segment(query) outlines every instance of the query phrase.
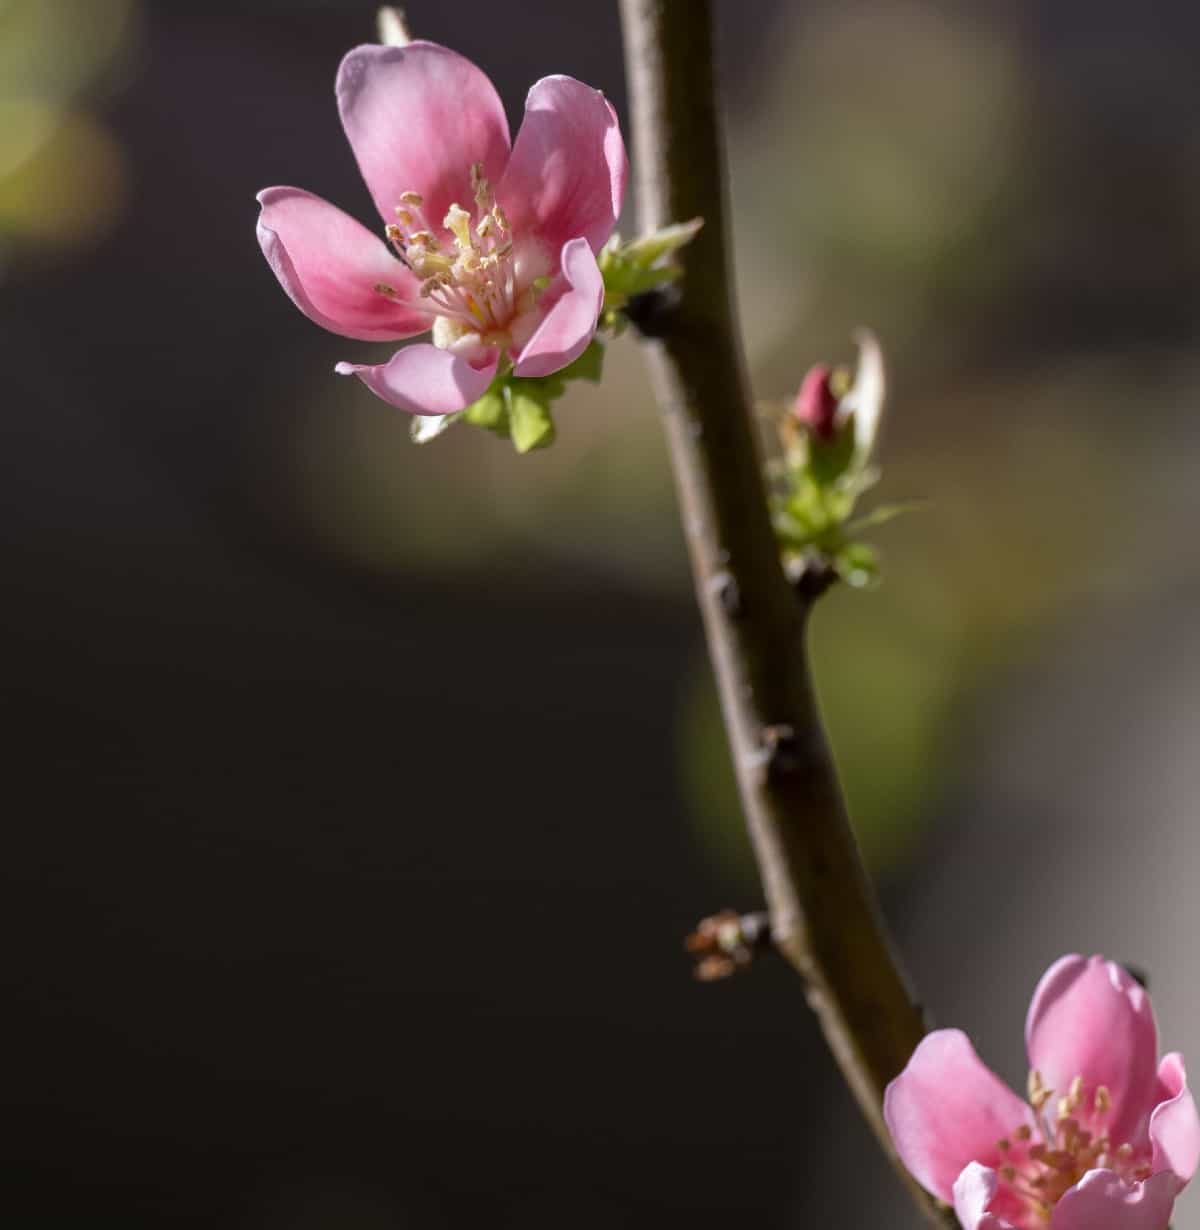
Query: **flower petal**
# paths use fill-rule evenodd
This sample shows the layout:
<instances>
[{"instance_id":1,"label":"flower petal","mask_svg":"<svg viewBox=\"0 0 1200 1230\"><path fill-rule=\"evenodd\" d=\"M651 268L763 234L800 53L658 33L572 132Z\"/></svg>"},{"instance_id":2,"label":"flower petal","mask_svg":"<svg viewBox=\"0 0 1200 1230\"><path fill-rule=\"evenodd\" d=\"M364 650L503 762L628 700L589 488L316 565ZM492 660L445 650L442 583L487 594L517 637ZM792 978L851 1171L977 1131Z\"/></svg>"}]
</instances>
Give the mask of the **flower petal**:
<instances>
[{"instance_id":1,"label":"flower petal","mask_svg":"<svg viewBox=\"0 0 1200 1230\"><path fill-rule=\"evenodd\" d=\"M1187 1084L1186 1072L1181 1054L1171 1053L1164 1057L1158 1071L1158 1104L1150 1117L1149 1134L1153 1150L1153 1167L1155 1172L1170 1171L1176 1176L1179 1191L1191 1180L1200 1162L1200 1117Z\"/></svg>"},{"instance_id":2,"label":"flower petal","mask_svg":"<svg viewBox=\"0 0 1200 1230\"><path fill-rule=\"evenodd\" d=\"M931 1193L949 1203L955 1181L971 1161L990 1166L1000 1165L1001 1153L998 1142L1023 1124L1033 1124L1030 1108L981 1062L966 1035L959 1030L938 1030L924 1037L903 1072L886 1087L883 1115L900 1156L913 1176Z\"/></svg>"},{"instance_id":3,"label":"flower petal","mask_svg":"<svg viewBox=\"0 0 1200 1230\"><path fill-rule=\"evenodd\" d=\"M1076 1076L1082 1077L1084 1102L1092 1100L1097 1086L1107 1086L1113 1106L1105 1125L1113 1141L1139 1145L1156 1093L1157 1031L1150 1001L1144 989L1122 968L1098 955L1088 958L1072 954L1059 959L1043 976L1033 996L1026 1023L1026 1040L1030 1066L1039 1072L1046 1086L1063 1094Z\"/></svg>"},{"instance_id":4,"label":"flower petal","mask_svg":"<svg viewBox=\"0 0 1200 1230\"><path fill-rule=\"evenodd\" d=\"M355 375L376 395L390 404L408 412L425 416L449 414L460 411L480 398L490 385L498 367L499 351L492 348L489 362L483 367L472 366L466 359L429 344L416 344L401 349L385 364L375 366L338 363L335 370L342 375Z\"/></svg>"},{"instance_id":5,"label":"flower petal","mask_svg":"<svg viewBox=\"0 0 1200 1230\"><path fill-rule=\"evenodd\" d=\"M1155 1175L1141 1183L1127 1183L1111 1170L1088 1171L1079 1182L1065 1193L1054 1207L1050 1230L1167 1230L1173 1208L1175 1192L1173 1176L1167 1173Z\"/></svg>"},{"instance_id":6,"label":"flower petal","mask_svg":"<svg viewBox=\"0 0 1200 1230\"><path fill-rule=\"evenodd\" d=\"M403 300L417 297L418 287L412 274L390 254L383 241L337 207L313 194L291 187L271 187L257 194L261 209L256 229L260 247L287 294L306 316L332 332L360 340L397 340L428 330L431 317ZM382 283L392 287L399 293L394 298L375 289Z\"/></svg>"},{"instance_id":7,"label":"flower petal","mask_svg":"<svg viewBox=\"0 0 1200 1230\"><path fill-rule=\"evenodd\" d=\"M384 221L393 223L402 193L415 191L423 196L423 214L430 228L440 228L451 203L474 208L470 174L472 163L482 162L487 177L495 185L504 171L511 143L504 108L489 78L460 54L430 42L416 41L402 47L366 45L351 50L342 61L337 74L336 91L341 119L365 182Z\"/></svg>"},{"instance_id":8,"label":"flower petal","mask_svg":"<svg viewBox=\"0 0 1200 1230\"><path fill-rule=\"evenodd\" d=\"M603 279L592 251L584 237L570 240L562 249L562 277L556 299L550 300L555 288L548 292L549 309L517 359L513 373L519 377L543 376L564 368L581 354L594 336L604 297Z\"/></svg>"},{"instance_id":9,"label":"flower petal","mask_svg":"<svg viewBox=\"0 0 1200 1230\"><path fill-rule=\"evenodd\" d=\"M997 1171L972 1161L962 1172L953 1185L953 1202L955 1211L963 1230L1014 1230L1012 1223L988 1211L996 1194L998 1179Z\"/></svg>"},{"instance_id":10,"label":"flower petal","mask_svg":"<svg viewBox=\"0 0 1200 1230\"><path fill-rule=\"evenodd\" d=\"M537 82L528 93L525 114L506 170L497 187L497 196L517 235L535 234L555 250L575 236L584 236L593 252L598 252L612 232L621 209L628 172L628 160L615 112L601 93L567 76L552 76Z\"/></svg>"}]
</instances>

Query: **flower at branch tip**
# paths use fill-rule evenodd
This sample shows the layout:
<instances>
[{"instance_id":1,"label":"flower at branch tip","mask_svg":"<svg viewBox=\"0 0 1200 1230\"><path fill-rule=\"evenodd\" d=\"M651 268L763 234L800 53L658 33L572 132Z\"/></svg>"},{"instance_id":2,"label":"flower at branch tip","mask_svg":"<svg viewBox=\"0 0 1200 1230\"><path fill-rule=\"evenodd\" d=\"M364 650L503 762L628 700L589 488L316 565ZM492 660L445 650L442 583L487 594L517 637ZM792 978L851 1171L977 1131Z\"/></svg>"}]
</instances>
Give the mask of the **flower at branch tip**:
<instances>
[{"instance_id":1,"label":"flower at branch tip","mask_svg":"<svg viewBox=\"0 0 1200 1230\"><path fill-rule=\"evenodd\" d=\"M414 41L402 46L363 45L346 54L337 73L336 92L343 127L383 222L386 242L330 203L295 187L272 187L259 194L258 242L286 293L310 319L341 336L368 341L402 340L431 330L431 342L405 346L381 366L338 363L337 372L355 375L383 400L416 415L444 415L459 411L482 396L503 364L519 377L542 377L566 367L584 351L595 333L605 291L596 256L613 230L623 198L629 165L615 112L601 93L567 76L551 76L536 82L527 96L524 120L513 144L497 91L483 72L459 54L430 42Z\"/></svg>"},{"instance_id":2,"label":"flower at branch tip","mask_svg":"<svg viewBox=\"0 0 1200 1230\"><path fill-rule=\"evenodd\" d=\"M1167 1230L1176 1196L1190 1182L1200 1160L1200 1122L1179 1053L1157 1061L1157 1027L1148 994L1123 968L1099 956L1066 955L1049 968L1036 988L1025 1023L1030 1070L1026 1100L1022 1100L981 1062L965 1034L956 1030L938 1030L921 1041L904 1071L887 1087L883 1114L901 1160L926 1191L953 1205L963 1230Z\"/></svg>"}]
</instances>

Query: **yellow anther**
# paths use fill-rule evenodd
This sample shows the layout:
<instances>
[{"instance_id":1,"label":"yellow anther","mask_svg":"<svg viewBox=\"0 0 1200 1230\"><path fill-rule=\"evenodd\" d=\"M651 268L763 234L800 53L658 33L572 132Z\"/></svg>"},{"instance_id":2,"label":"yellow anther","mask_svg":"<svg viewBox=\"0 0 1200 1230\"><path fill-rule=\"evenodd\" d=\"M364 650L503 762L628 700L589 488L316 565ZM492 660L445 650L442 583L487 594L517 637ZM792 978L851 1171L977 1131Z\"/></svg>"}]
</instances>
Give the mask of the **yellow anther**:
<instances>
[{"instance_id":1,"label":"yellow anther","mask_svg":"<svg viewBox=\"0 0 1200 1230\"><path fill-rule=\"evenodd\" d=\"M384 228L388 239L394 243L403 243L403 233L400 227L395 224L389 224Z\"/></svg>"},{"instance_id":2,"label":"yellow anther","mask_svg":"<svg viewBox=\"0 0 1200 1230\"><path fill-rule=\"evenodd\" d=\"M400 223L404 226L408 226L412 225L414 219L410 211L397 206L395 213Z\"/></svg>"},{"instance_id":3,"label":"yellow anther","mask_svg":"<svg viewBox=\"0 0 1200 1230\"><path fill-rule=\"evenodd\" d=\"M395 288L385 283L380 282L375 284L374 289L376 292L387 296L393 296L397 293Z\"/></svg>"},{"instance_id":4,"label":"yellow anther","mask_svg":"<svg viewBox=\"0 0 1200 1230\"><path fill-rule=\"evenodd\" d=\"M1031 1070L1028 1080L1028 1100L1035 1111L1039 1113L1053 1094L1053 1090L1045 1086L1040 1073L1036 1070Z\"/></svg>"},{"instance_id":5,"label":"yellow anther","mask_svg":"<svg viewBox=\"0 0 1200 1230\"><path fill-rule=\"evenodd\" d=\"M432 251L438 250L438 244L434 235L428 231L421 230L413 233L410 237L409 243L426 247Z\"/></svg>"},{"instance_id":6,"label":"yellow anther","mask_svg":"<svg viewBox=\"0 0 1200 1230\"><path fill-rule=\"evenodd\" d=\"M412 190L401 193L400 198L401 202L413 207L420 207L423 203L423 197L418 193Z\"/></svg>"},{"instance_id":7,"label":"yellow anther","mask_svg":"<svg viewBox=\"0 0 1200 1230\"><path fill-rule=\"evenodd\" d=\"M1104 1084L1097 1087L1094 1096L1094 1110L1097 1115L1103 1115L1107 1113L1111 1107L1111 1095L1109 1090Z\"/></svg>"},{"instance_id":8,"label":"yellow anther","mask_svg":"<svg viewBox=\"0 0 1200 1230\"><path fill-rule=\"evenodd\" d=\"M508 220L504 212L500 206L497 204L491 208L491 215L502 232L507 232L509 228Z\"/></svg>"},{"instance_id":9,"label":"yellow anther","mask_svg":"<svg viewBox=\"0 0 1200 1230\"><path fill-rule=\"evenodd\" d=\"M461 249L466 250L472 248L472 240L470 224L470 215L455 202L450 207L443 221L443 225L453 233Z\"/></svg>"}]
</instances>

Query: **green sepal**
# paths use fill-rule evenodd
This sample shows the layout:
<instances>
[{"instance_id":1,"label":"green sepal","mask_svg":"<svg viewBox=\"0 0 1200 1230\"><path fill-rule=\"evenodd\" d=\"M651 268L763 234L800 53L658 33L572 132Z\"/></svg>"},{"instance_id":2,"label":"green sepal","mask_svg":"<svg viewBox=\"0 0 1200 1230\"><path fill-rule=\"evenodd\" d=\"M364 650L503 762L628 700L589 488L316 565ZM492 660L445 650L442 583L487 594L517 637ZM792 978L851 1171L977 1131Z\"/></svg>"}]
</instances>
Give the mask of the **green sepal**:
<instances>
[{"instance_id":1,"label":"green sepal","mask_svg":"<svg viewBox=\"0 0 1200 1230\"><path fill-rule=\"evenodd\" d=\"M543 390L531 387L538 382L532 380L515 380L505 387L504 392L507 405L510 436L515 450L521 455L534 449L546 447L554 441L555 428L550 409L550 399L546 397Z\"/></svg>"},{"instance_id":2,"label":"green sepal","mask_svg":"<svg viewBox=\"0 0 1200 1230\"><path fill-rule=\"evenodd\" d=\"M508 409L504 393L505 384L503 379L494 382L480 399L462 411L465 421L504 437L509 436L509 420Z\"/></svg>"}]
</instances>

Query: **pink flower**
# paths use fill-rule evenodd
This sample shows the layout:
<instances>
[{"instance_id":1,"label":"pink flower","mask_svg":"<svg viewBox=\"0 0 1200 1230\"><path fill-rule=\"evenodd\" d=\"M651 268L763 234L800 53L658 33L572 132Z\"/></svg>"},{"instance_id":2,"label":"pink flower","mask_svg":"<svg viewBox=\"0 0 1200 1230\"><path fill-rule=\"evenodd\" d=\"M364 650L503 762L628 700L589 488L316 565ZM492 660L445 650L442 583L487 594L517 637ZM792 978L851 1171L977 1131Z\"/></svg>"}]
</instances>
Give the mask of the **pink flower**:
<instances>
[{"instance_id":1,"label":"pink flower","mask_svg":"<svg viewBox=\"0 0 1200 1230\"><path fill-rule=\"evenodd\" d=\"M1175 1198L1190 1180L1200 1159L1200 1119L1188 1088L1182 1057L1169 1053L1156 1068L1157 1030L1148 994L1122 968L1102 958L1068 955L1051 966L1036 988L1025 1025L1030 1071L1028 1104L1016 1096L981 1062L964 1033L945 1029L927 1035L885 1094L884 1116L902 1161L924 1188L953 1207L967 1230L1167 1230Z\"/></svg>"},{"instance_id":2,"label":"pink flower","mask_svg":"<svg viewBox=\"0 0 1200 1230\"><path fill-rule=\"evenodd\" d=\"M258 242L285 291L310 319L341 336L371 341L405 339L432 329L432 344L410 344L379 367L338 363L337 372L357 375L376 395L408 412L433 416L461 410L484 394L504 359L511 359L516 376L541 376L559 370L581 354L594 334L605 291L595 256L612 232L622 203L628 167L614 110L600 93L567 76L546 77L531 88L517 141L512 147L503 106L489 79L467 59L443 47L419 40L402 47L367 45L352 50L339 65L336 90L342 124L384 223L387 244L335 206L298 188L274 187L259 193Z\"/></svg>"}]
</instances>

